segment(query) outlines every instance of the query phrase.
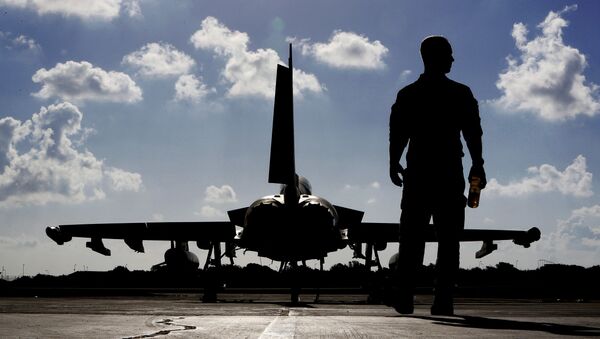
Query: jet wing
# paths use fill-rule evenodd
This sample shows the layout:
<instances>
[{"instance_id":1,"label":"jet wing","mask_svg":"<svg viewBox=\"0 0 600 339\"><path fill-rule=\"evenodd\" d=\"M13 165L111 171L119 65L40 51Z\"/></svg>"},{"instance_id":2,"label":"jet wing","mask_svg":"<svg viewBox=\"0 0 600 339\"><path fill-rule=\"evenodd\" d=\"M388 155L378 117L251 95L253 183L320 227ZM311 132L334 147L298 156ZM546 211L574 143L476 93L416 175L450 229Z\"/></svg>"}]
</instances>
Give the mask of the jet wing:
<instances>
[{"instance_id":1,"label":"jet wing","mask_svg":"<svg viewBox=\"0 0 600 339\"><path fill-rule=\"evenodd\" d=\"M85 224L62 225L47 227L46 234L59 245L69 241L74 237L88 238L92 240L85 245L98 253L110 256L110 250L106 249L102 243L102 239L123 239L128 246L134 250L140 252L144 252L142 240L189 241L205 242L212 241L226 242L232 241L235 235L235 227L231 222L225 221L217 222L149 222L127 223Z\"/></svg>"},{"instance_id":2,"label":"jet wing","mask_svg":"<svg viewBox=\"0 0 600 339\"><path fill-rule=\"evenodd\" d=\"M483 248L477 252L476 257L480 258L494 251L498 247L492 242L496 240L513 240L514 243L528 248L532 242L539 240L541 234L538 228L534 227L526 231L517 230L477 229L464 229L459 236L459 241L483 241ZM399 223L381 223L361 222L363 223L351 225L348 230L348 238L351 243L370 243L374 244L378 243L399 242ZM433 223L423 228L426 243L427 242L438 242L435 232Z\"/></svg>"}]
</instances>

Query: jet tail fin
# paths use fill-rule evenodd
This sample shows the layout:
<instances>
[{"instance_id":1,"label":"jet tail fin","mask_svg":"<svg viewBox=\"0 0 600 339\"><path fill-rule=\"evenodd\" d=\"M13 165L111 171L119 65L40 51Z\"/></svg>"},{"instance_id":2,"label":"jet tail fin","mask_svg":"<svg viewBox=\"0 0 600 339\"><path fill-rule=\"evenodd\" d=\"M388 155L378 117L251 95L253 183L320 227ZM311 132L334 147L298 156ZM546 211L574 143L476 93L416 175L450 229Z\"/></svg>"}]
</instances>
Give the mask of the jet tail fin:
<instances>
[{"instance_id":1,"label":"jet tail fin","mask_svg":"<svg viewBox=\"0 0 600 339\"><path fill-rule=\"evenodd\" d=\"M293 103L293 69L292 64L291 43L290 46L289 68L278 64L277 71L276 85L270 157L269 177L267 182L284 184L295 187L296 176L295 169L294 134Z\"/></svg>"}]
</instances>

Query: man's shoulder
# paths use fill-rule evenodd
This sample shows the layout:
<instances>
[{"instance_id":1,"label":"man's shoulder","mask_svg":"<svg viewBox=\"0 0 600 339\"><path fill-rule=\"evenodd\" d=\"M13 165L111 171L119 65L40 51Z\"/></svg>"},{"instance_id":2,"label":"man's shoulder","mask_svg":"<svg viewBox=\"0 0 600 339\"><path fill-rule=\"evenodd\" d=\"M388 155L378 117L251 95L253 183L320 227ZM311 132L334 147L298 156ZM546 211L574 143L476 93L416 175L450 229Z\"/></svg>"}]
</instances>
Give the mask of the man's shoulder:
<instances>
[{"instance_id":1,"label":"man's shoulder","mask_svg":"<svg viewBox=\"0 0 600 339\"><path fill-rule=\"evenodd\" d=\"M444 76L433 81L422 76L420 78L399 90L397 97L401 99L409 97L415 97L431 91L435 91L435 88L440 89L440 85L447 91L449 90L457 95L462 96L466 95L473 96L470 88L466 85L448 78Z\"/></svg>"},{"instance_id":2,"label":"man's shoulder","mask_svg":"<svg viewBox=\"0 0 600 339\"><path fill-rule=\"evenodd\" d=\"M471 92L470 87L464 84L448 78L446 78L447 80L448 86L450 86L456 90L470 93Z\"/></svg>"},{"instance_id":3,"label":"man's shoulder","mask_svg":"<svg viewBox=\"0 0 600 339\"><path fill-rule=\"evenodd\" d=\"M423 86L420 86L419 80L417 80L413 82L400 89L398 93L398 96L407 95L415 91L417 91Z\"/></svg>"},{"instance_id":4,"label":"man's shoulder","mask_svg":"<svg viewBox=\"0 0 600 339\"><path fill-rule=\"evenodd\" d=\"M399 91L406 91L417 90L423 87L426 87L431 84L432 80L427 78L422 75L422 76L417 79L413 82L405 86ZM444 83L449 86L465 90L470 90L470 88L466 85L451 79L445 76L434 78L433 83Z\"/></svg>"}]
</instances>

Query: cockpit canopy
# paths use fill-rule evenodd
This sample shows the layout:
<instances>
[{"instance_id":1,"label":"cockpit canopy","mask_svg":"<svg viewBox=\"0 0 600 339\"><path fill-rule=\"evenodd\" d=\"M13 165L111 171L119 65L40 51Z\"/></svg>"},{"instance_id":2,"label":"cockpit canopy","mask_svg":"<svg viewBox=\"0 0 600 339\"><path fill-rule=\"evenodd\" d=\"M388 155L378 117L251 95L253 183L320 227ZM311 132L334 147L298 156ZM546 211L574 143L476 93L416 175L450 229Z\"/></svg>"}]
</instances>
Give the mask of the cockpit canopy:
<instances>
[{"instance_id":1,"label":"cockpit canopy","mask_svg":"<svg viewBox=\"0 0 600 339\"><path fill-rule=\"evenodd\" d=\"M298 189L300 194L303 195L312 195L312 188L310 183L307 178L306 178L302 176L298 176ZM287 185L283 184L280 187L280 194L284 195Z\"/></svg>"}]
</instances>

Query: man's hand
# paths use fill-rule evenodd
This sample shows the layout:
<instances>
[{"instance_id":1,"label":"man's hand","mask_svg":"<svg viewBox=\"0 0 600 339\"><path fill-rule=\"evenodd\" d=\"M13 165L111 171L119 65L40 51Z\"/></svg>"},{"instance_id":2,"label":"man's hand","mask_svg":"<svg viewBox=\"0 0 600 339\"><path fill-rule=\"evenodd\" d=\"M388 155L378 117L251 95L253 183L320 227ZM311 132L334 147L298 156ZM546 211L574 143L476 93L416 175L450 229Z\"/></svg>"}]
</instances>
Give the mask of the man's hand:
<instances>
[{"instance_id":1,"label":"man's hand","mask_svg":"<svg viewBox=\"0 0 600 339\"><path fill-rule=\"evenodd\" d=\"M483 165L472 165L472 166L469 173L468 179L469 183L473 177L479 177L480 179L480 189L484 189L486 187L487 181L485 171L483 167Z\"/></svg>"},{"instance_id":2,"label":"man's hand","mask_svg":"<svg viewBox=\"0 0 600 339\"><path fill-rule=\"evenodd\" d=\"M401 177L401 175L403 175L404 170L402 167L399 163L394 163L396 164L390 164L390 169L389 167L391 181L397 186L402 187L403 185L403 181Z\"/></svg>"}]
</instances>

